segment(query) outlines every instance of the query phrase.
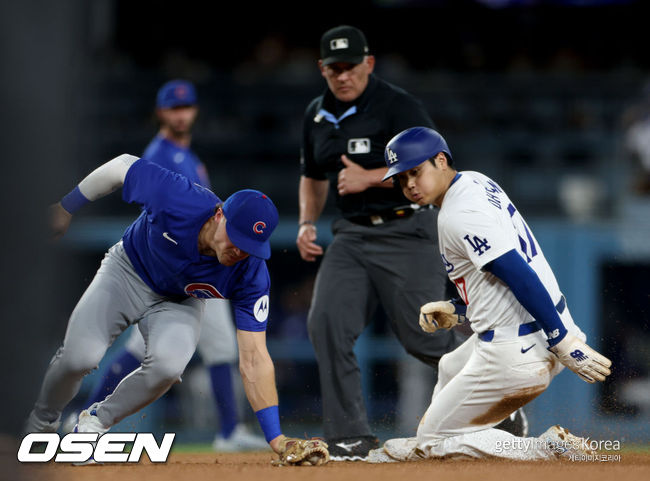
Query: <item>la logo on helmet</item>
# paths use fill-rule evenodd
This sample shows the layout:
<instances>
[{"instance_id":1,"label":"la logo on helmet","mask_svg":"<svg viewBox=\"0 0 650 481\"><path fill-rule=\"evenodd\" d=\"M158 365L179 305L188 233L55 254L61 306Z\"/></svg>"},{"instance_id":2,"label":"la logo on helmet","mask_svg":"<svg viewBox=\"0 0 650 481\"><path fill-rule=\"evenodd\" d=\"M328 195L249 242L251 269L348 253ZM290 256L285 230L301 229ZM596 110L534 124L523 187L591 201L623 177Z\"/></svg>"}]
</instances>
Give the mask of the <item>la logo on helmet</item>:
<instances>
[{"instance_id":1,"label":"la logo on helmet","mask_svg":"<svg viewBox=\"0 0 650 481\"><path fill-rule=\"evenodd\" d=\"M267 227L265 223L263 221L259 221L255 223L253 227L253 231L257 234L263 234L263 229L265 229Z\"/></svg>"}]
</instances>

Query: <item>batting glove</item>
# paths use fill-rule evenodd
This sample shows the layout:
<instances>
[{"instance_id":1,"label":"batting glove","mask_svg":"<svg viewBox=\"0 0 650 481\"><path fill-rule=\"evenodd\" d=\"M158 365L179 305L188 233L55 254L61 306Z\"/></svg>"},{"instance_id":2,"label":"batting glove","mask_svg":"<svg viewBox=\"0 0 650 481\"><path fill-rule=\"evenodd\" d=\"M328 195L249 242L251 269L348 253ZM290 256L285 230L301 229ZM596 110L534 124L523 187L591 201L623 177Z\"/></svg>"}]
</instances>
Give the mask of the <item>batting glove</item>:
<instances>
[{"instance_id":1,"label":"batting glove","mask_svg":"<svg viewBox=\"0 0 650 481\"><path fill-rule=\"evenodd\" d=\"M440 328L444 328L448 329L467 320L464 314L465 306L460 306L450 301L437 301L424 304L420 309L419 324L423 331L431 333Z\"/></svg>"},{"instance_id":2,"label":"batting glove","mask_svg":"<svg viewBox=\"0 0 650 481\"><path fill-rule=\"evenodd\" d=\"M591 383L598 381L604 381L606 377L611 373L610 367L612 363L609 359L594 350L575 336L568 333L559 343L552 347L547 348L557 356L562 364L577 374L585 381Z\"/></svg>"}]
</instances>

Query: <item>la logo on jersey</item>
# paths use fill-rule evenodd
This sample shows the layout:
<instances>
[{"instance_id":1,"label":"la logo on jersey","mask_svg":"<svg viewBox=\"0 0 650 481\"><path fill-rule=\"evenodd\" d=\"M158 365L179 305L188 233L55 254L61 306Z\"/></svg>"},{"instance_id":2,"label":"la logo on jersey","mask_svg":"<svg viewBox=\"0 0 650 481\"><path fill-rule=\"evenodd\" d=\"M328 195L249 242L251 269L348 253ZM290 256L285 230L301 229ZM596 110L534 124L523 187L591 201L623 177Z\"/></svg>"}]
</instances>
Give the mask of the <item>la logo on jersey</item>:
<instances>
[{"instance_id":1,"label":"la logo on jersey","mask_svg":"<svg viewBox=\"0 0 650 481\"><path fill-rule=\"evenodd\" d=\"M473 240L469 235L464 236L464 238L469 244L473 249L474 252L480 256L486 252L488 250L492 247L488 243L487 239L485 238L481 240L478 236L473 236Z\"/></svg>"},{"instance_id":2,"label":"la logo on jersey","mask_svg":"<svg viewBox=\"0 0 650 481\"><path fill-rule=\"evenodd\" d=\"M257 234L262 234L264 233L264 229L267 227L266 223L262 221L259 221L255 223L253 227L253 231Z\"/></svg>"},{"instance_id":3,"label":"la logo on jersey","mask_svg":"<svg viewBox=\"0 0 650 481\"><path fill-rule=\"evenodd\" d=\"M266 321L268 317L269 311L269 295L264 295L257 300L254 306L253 311L256 320L261 323Z\"/></svg>"},{"instance_id":4,"label":"la logo on jersey","mask_svg":"<svg viewBox=\"0 0 650 481\"><path fill-rule=\"evenodd\" d=\"M184 290L186 294L192 297L203 299L209 299L214 298L225 299L215 287L210 284L206 283L191 283L184 287Z\"/></svg>"}]
</instances>

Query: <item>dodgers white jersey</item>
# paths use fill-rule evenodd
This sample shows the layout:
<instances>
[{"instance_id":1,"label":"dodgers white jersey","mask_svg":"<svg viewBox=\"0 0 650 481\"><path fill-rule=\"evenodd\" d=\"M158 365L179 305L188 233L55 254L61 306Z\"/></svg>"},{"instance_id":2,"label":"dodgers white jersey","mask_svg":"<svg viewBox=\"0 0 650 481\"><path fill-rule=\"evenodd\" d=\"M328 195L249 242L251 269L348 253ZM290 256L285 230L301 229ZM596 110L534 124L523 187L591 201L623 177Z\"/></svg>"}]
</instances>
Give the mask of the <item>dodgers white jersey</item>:
<instances>
[{"instance_id":1,"label":"dodgers white jersey","mask_svg":"<svg viewBox=\"0 0 650 481\"><path fill-rule=\"evenodd\" d=\"M467 305L467 316L474 331L479 333L501 326L510 326L533 321L532 317L518 301L508 286L491 273L481 270L485 265L514 248L536 273L555 304L559 302L562 295L555 277L542 252L530 228L507 195L496 182L478 172L465 171L458 174L445 195L438 218L439 244L442 257L449 278L455 284L459 294ZM561 317L568 332L579 332L568 313Z\"/></svg>"}]
</instances>

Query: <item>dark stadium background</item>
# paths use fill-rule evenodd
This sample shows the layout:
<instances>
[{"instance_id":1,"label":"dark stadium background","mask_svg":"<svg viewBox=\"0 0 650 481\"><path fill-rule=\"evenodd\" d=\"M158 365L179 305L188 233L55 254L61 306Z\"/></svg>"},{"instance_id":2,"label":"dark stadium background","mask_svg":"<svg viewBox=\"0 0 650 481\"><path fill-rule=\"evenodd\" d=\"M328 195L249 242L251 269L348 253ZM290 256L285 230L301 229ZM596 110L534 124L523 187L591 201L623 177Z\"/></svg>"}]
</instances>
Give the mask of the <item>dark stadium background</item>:
<instances>
[{"instance_id":1,"label":"dark stadium background","mask_svg":"<svg viewBox=\"0 0 650 481\"><path fill-rule=\"evenodd\" d=\"M29 0L0 6L2 185L2 302L2 413L0 432L16 435L34 400L47 362L63 338L68 314L92 276L104 251L138 210L121 202L118 193L84 208L67 240L54 244L48 241L44 222L46 205L59 199L95 166L122 152L139 154L156 131L152 113L155 91L162 82L174 77L186 77L197 84L201 107L193 144L208 166L216 192L223 197L242 187L260 188L277 203L283 221L275 236L271 264L275 303L268 336L275 350L283 418L290 426L317 425L319 414L317 372L302 323L316 266L301 262L295 248L300 125L304 108L325 87L316 65L321 32L344 22L364 29L377 60L377 73L420 96L450 145L460 169L478 169L499 180L531 221L546 252L562 260L558 276L575 286L572 309L578 323L588 322L604 351L622 367L603 388L571 387L569 392L590 403L587 415L596 414L602 427L618 423L632 439L648 441L649 406L622 395L627 382L647 380L650 351L648 328L650 261L648 196L633 194L634 164L621 146L628 113L641 104L643 90L650 77L650 56L647 52L647 14L642 1L506 1L479 1L243 2L239 4L119 0L46 2ZM370 412L374 425L390 429L396 425L398 359L404 358L379 314L364 346ZM600 194L585 210L574 211L564 195L574 187L595 186ZM170 427L183 429L174 404L180 400L171 392L164 413ZM329 205L319 229L325 241L333 209ZM579 383L565 374L556 383L562 388ZM577 417L578 426L592 426L596 421Z\"/></svg>"}]
</instances>

